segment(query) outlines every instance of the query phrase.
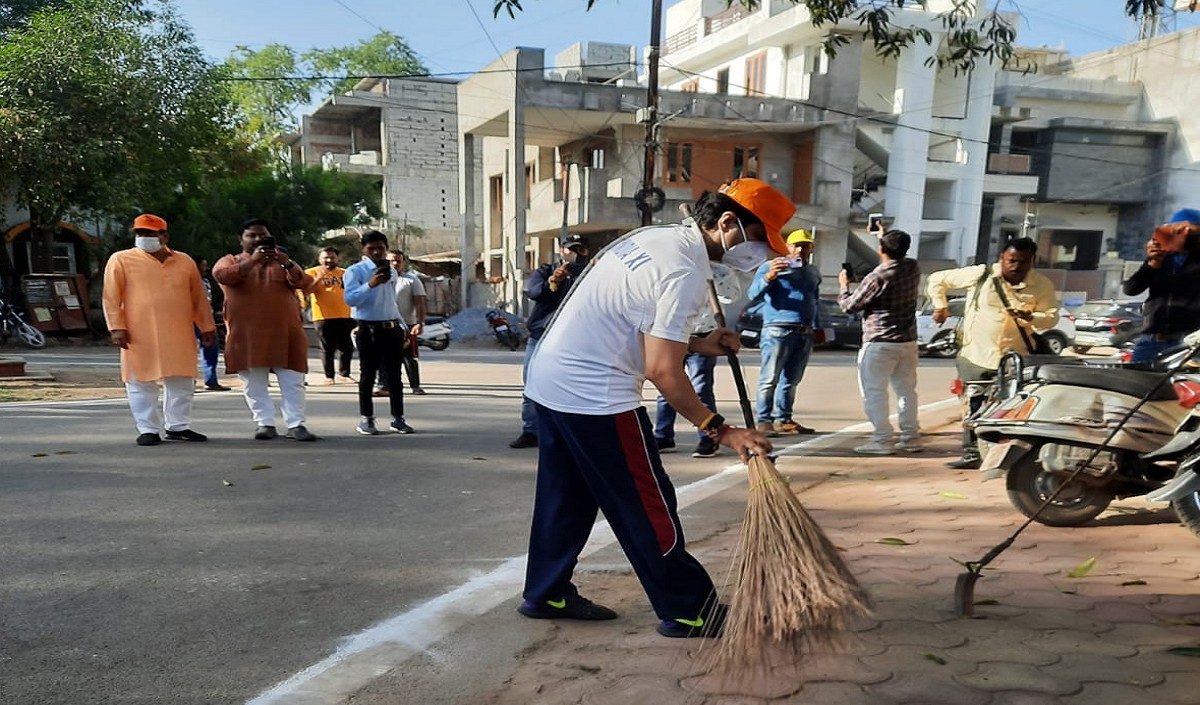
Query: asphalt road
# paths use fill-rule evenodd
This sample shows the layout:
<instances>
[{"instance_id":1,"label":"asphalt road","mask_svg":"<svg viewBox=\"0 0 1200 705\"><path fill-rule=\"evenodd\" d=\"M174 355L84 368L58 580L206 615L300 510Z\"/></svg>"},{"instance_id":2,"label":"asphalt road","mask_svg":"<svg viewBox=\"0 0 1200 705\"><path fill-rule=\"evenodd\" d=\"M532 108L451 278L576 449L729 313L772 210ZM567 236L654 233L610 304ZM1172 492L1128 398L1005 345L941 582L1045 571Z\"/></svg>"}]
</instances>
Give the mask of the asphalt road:
<instances>
[{"instance_id":1,"label":"asphalt road","mask_svg":"<svg viewBox=\"0 0 1200 705\"><path fill-rule=\"evenodd\" d=\"M242 704L333 653L346 637L448 592L525 554L536 451L506 448L519 429L521 352L461 346L423 356L426 397L405 397L415 435L356 436L356 396L351 386L309 387L309 428L324 438L315 444L252 441L253 424L238 392L197 394L193 426L213 439L207 444L172 443L142 449L133 444L135 433L124 401L0 404L0 632L0 704ZM854 351L822 351L815 355L797 401L798 419L829 432L863 421L854 378ZM731 463L731 455L696 461L684 453L666 457L669 470L681 487L717 473ZM34 369L113 358L110 350L24 353ZM952 372L945 361L922 361L922 403L944 398ZM732 419L737 408L728 371L720 370L718 402ZM709 502L690 507L684 524L706 522ZM752 385L757 360L751 351L745 360ZM680 424L681 447L688 447L688 430Z\"/></svg>"}]
</instances>

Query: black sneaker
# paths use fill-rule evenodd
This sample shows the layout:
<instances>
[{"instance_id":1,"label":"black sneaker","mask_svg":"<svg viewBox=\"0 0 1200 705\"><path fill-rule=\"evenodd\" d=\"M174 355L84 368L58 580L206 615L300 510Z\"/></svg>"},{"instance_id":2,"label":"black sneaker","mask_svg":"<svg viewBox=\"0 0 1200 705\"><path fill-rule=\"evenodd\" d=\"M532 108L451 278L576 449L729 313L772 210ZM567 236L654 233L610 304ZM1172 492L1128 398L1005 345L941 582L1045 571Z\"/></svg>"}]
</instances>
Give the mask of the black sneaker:
<instances>
[{"instance_id":1,"label":"black sneaker","mask_svg":"<svg viewBox=\"0 0 1200 705\"><path fill-rule=\"evenodd\" d=\"M657 449L660 454L672 453L676 452L676 445L674 439L668 439L656 438L655 441Z\"/></svg>"},{"instance_id":2,"label":"black sneaker","mask_svg":"<svg viewBox=\"0 0 1200 705\"><path fill-rule=\"evenodd\" d=\"M275 427L273 426L259 425L253 437L257 440L269 440L274 438L278 435Z\"/></svg>"},{"instance_id":3,"label":"black sneaker","mask_svg":"<svg viewBox=\"0 0 1200 705\"><path fill-rule=\"evenodd\" d=\"M140 446L151 446L161 444L162 440L158 433L141 433L136 439L136 444Z\"/></svg>"},{"instance_id":4,"label":"black sneaker","mask_svg":"<svg viewBox=\"0 0 1200 705\"><path fill-rule=\"evenodd\" d=\"M291 428L289 428L286 434L286 438L302 442L311 442L317 440L317 436L308 431L306 427L302 424Z\"/></svg>"},{"instance_id":5,"label":"black sneaker","mask_svg":"<svg viewBox=\"0 0 1200 705\"><path fill-rule=\"evenodd\" d=\"M723 604L717 604L711 611L706 618L702 616L694 620L679 619L662 621L657 629L659 634L671 638L713 638L721 636L728 612L728 607Z\"/></svg>"},{"instance_id":6,"label":"black sneaker","mask_svg":"<svg viewBox=\"0 0 1200 705\"><path fill-rule=\"evenodd\" d=\"M617 618L617 613L609 608L597 604L576 594L568 596L556 601L550 600L539 603L526 600L517 608L518 612L524 616L536 619L568 619L588 621L611 620Z\"/></svg>"},{"instance_id":7,"label":"black sneaker","mask_svg":"<svg viewBox=\"0 0 1200 705\"><path fill-rule=\"evenodd\" d=\"M699 440L699 442L692 454L692 458L706 458L713 457L719 453L719 445L711 437L705 436Z\"/></svg>"},{"instance_id":8,"label":"black sneaker","mask_svg":"<svg viewBox=\"0 0 1200 705\"><path fill-rule=\"evenodd\" d=\"M185 429L178 431L166 431L165 436L167 440L178 441L203 442L208 440L207 436L189 429Z\"/></svg>"},{"instance_id":9,"label":"black sneaker","mask_svg":"<svg viewBox=\"0 0 1200 705\"><path fill-rule=\"evenodd\" d=\"M981 466L981 457L976 455L974 456L965 456L957 460L945 463L945 467L952 469L979 469Z\"/></svg>"},{"instance_id":10,"label":"black sneaker","mask_svg":"<svg viewBox=\"0 0 1200 705\"><path fill-rule=\"evenodd\" d=\"M519 436L508 444L510 448L519 449L538 447L538 439L536 435L530 433L522 432Z\"/></svg>"}]
</instances>

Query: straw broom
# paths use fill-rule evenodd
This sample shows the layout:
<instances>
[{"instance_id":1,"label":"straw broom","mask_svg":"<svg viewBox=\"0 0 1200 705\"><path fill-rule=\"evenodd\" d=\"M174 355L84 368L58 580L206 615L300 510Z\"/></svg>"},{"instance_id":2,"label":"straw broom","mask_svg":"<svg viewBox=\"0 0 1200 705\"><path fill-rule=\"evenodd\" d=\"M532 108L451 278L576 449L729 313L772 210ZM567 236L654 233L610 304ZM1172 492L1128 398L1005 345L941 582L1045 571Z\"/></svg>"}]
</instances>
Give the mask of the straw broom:
<instances>
[{"instance_id":1,"label":"straw broom","mask_svg":"<svg viewBox=\"0 0 1200 705\"><path fill-rule=\"evenodd\" d=\"M735 679L763 673L781 662L795 664L806 654L825 651L839 646L855 618L870 613L867 595L833 545L793 492L770 458L754 455L748 465L749 496L733 572L737 578L720 644L704 662L712 673ZM754 428L754 420L741 369L734 352L727 353L747 427ZM709 297L720 326L725 326L716 292L710 281Z\"/></svg>"}]
</instances>

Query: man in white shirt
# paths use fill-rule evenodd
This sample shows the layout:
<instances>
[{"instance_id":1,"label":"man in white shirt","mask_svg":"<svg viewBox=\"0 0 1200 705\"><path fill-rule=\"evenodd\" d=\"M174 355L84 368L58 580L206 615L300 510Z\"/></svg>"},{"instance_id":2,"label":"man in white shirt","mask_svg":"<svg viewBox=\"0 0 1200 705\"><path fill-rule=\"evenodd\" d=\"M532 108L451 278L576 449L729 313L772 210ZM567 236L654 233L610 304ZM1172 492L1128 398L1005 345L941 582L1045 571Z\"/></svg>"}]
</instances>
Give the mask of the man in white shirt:
<instances>
[{"instance_id":1,"label":"man in white shirt","mask_svg":"<svg viewBox=\"0 0 1200 705\"><path fill-rule=\"evenodd\" d=\"M601 509L631 562L661 622L657 632L668 637L718 636L724 620L725 607L717 604L711 577L687 551L672 485L661 464L648 415L642 405L642 386L648 378L673 408L716 441L736 451L742 459L770 452L772 444L755 429L735 428L704 406L685 373L683 359L690 351L715 356L739 348L736 333L720 328L703 337L690 337L696 314L705 304L714 260L740 271L751 271L784 245L780 231L796 210L788 197L758 179L738 179L718 193L705 193L695 205L694 224L651 227L632 231L605 249L575 285L543 336L531 361L525 393L536 405L539 434L538 476L523 604L517 610L528 618L615 619L616 613L581 596L572 581L573 569Z\"/></svg>"}]
</instances>

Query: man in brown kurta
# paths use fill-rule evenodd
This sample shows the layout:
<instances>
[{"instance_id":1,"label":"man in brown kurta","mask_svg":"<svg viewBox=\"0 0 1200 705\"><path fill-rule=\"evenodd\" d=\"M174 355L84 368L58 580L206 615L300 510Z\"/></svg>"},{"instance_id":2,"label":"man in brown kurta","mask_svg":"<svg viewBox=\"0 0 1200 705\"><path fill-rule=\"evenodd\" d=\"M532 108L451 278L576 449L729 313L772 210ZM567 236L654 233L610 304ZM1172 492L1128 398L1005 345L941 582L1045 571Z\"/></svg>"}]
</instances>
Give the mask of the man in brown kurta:
<instances>
[{"instance_id":1,"label":"man in brown kurta","mask_svg":"<svg viewBox=\"0 0 1200 705\"><path fill-rule=\"evenodd\" d=\"M206 441L206 436L191 430L191 412L197 361L194 329L200 329L202 343L214 345L216 337L214 321L197 268L192 258L168 248L167 222L158 216L143 213L134 220L135 247L114 253L106 263L103 290L103 305L106 322L114 344L121 348L122 377L126 385L128 401L139 433L136 444L145 446L161 444L164 423L167 440ZM159 382L163 387L163 404L159 407Z\"/></svg>"},{"instance_id":2,"label":"man in brown kurta","mask_svg":"<svg viewBox=\"0 0 1200 705\"><path fill-rule=\"evenodd\" d=\"M227 373L236 373L243 382L245 399L257 426L254 437L261 441L276 437L274 404L268 391L268 376L273 370L280 388L280 407L287 429L287 437L300 441L312 441L317 439L305 426L305 376L307 372L307 342L296 292L305 290L313 281L276 243L265 220L254 218L242 223L240 239L243 253L223 257L213 267L212 274L225 293L224 317L227 327L225 354Z\"/></svg>"}]
</instances>

